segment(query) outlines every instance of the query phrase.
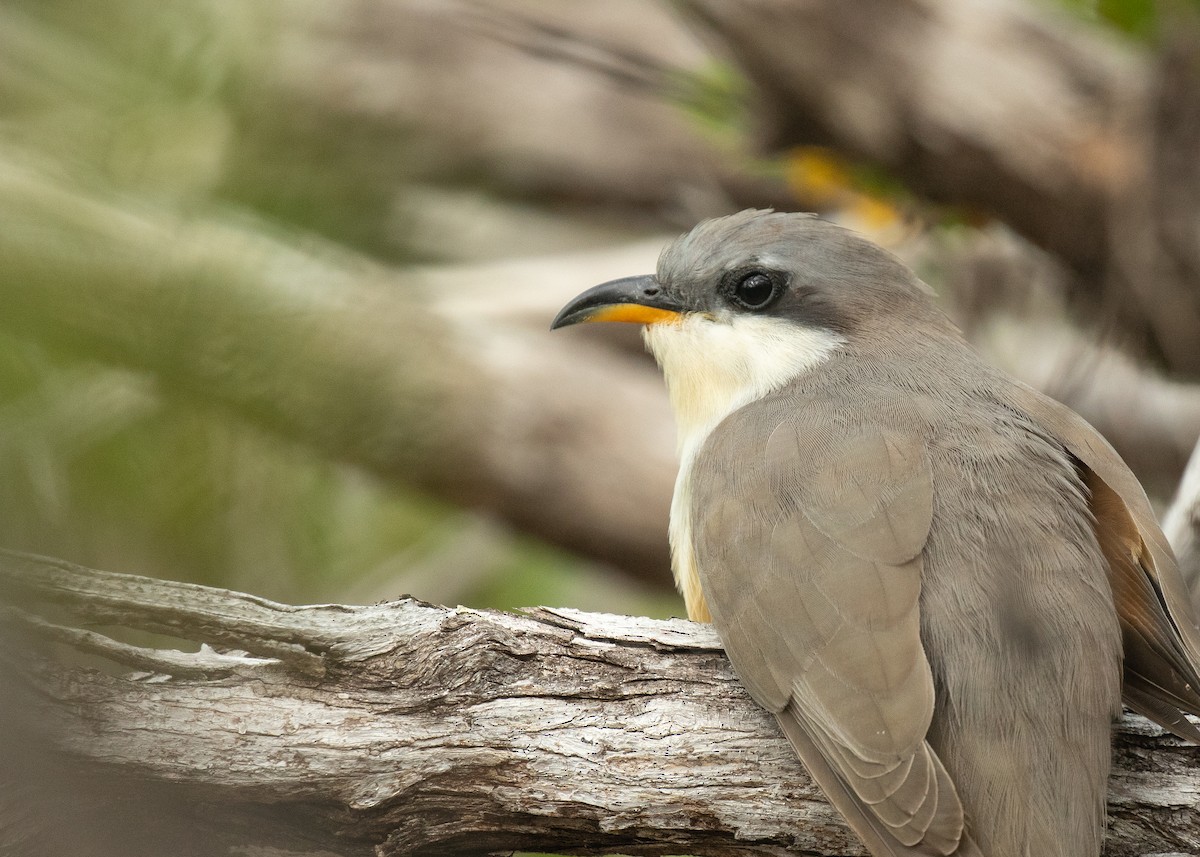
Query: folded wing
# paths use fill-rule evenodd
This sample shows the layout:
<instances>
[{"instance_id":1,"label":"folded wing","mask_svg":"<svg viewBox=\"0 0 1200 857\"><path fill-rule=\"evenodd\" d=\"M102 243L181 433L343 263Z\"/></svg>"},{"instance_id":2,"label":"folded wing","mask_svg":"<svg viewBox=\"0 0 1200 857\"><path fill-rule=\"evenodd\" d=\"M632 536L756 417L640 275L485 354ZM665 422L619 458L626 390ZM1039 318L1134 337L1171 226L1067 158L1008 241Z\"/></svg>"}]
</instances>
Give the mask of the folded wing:
<instances>
[{"instance_id":1,"label":"folded wing","mask_svg":"<svg viewBox=\"0 0 1200 857\"><path fill-rule=\"evenodd\" d=\"M923 442L862 421L846 432L794 413L777 418L768 408L749 406L715 432L703 451L693 491L694 538L703 589L734 667L757 701L776 713L787 735L824 792L878 856L977 854L964 831L963 810L952 780L925 739L934 710L934 685L920 637L919 601L924 547L931 524L933 485ZM746 467L745 438L758 437L757 457Z\"/></svg>"},{"instance_id":2,"label":"folded wing","mask_svg":"<svg viewBox=\"0 0 1200 857\"><path fill-rule=\"evenodd\" d=\"M1124 654L1124 700L1131 708L1183 738L1200 744L1200 732L1183 714L1200 715L1200 635L1192 602L1171 550L1138 481L1110 445L1090 425L1070 409L1028 388L1018 387L1014 402L1055 436L1076 459L1089 493L1097 538L1109 564L1109 579L1122 631Z\"/></svg>"}]
</instances>

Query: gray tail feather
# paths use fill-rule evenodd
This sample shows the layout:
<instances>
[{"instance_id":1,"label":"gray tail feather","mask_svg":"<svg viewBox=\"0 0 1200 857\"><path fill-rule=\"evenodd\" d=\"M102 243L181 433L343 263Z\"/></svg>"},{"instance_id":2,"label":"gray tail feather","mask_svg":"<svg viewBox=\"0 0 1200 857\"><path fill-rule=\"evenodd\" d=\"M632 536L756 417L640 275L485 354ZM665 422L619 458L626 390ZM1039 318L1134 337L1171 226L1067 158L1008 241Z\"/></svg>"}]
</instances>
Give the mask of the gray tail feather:
<instances>
[{"instance_id":1,"label":"gray tail feather","mask_svg":"<svg viewBox=\"0 0 1200 857\"><path fill-rule=\"evenodd\" d=\"M858 836L874 857L985 857L968 833L964 831L956 850L949 852L920 845L908 846L898 841L874 815L868 811L828 763L804 728L789 709L777 713L777 719L789 741L807 770L830 802L841 814L849 826Z\"/></svg>"}]
</instances>

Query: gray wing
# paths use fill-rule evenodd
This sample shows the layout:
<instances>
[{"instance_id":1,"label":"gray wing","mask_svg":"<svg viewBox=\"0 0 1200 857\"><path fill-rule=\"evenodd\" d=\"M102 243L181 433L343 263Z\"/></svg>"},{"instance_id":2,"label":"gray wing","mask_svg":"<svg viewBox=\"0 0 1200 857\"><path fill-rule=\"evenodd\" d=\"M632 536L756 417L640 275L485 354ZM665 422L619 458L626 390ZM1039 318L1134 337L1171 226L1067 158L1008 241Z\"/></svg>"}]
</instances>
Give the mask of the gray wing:
<instances>
[{"instance_id":1,"label":"gray wing","mask_svg":"<svg viewBox=\"0 0 1200 857\"><path fill-rule=\"evenodd\" d=\"M1200 730L1186 720L1182 712L1200 715L1200 634L1192 601L1171 549L1159 527L1139 482L1112 447L1081 417L1063 405L1023 385L1014 385L1013 403L1043 425L1079 461L1083 479L1088 488L1096 535L1109 566L1108 575L1122 632L1124 653L1124 701L1133 709L1183 738L1200 744Z\"/></svg>"},{"instance_id":2,"label":"gray wing","mask_svg":"<svg viewBox=\"0 0 1200 857\"><path fill-rule=\"evenodd\" d=\"M766 403L746 406L718 427L705 445L692 476L693 539L703 590L733 666L756 700L774 713L816 781L876 855L977 854L965 833L963 811L952 781L925 739L934 710L934 685L920 637L919 601L924 547L932 518L932 478L923 442L866 422L840 428L831 420L792 411L783 415Z\"/></svg>"}]
</instances>

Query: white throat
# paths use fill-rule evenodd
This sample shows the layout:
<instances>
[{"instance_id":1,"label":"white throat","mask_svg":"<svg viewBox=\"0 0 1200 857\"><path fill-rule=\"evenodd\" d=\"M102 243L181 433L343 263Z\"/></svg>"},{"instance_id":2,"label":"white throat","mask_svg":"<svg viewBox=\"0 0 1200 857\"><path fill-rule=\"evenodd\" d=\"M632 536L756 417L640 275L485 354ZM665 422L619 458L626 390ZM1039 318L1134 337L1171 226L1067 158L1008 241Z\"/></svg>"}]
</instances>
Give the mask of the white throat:
<instances>
[{"instance_id":1,"label":"white throat","mask_svg":"<svg viewBox=\"0 0 1200 857\"><path fill-rule=\"evenodd\" d=\"M646 345L662 367L677 422L680 454L696 451L713 428L733 411L776 390L828 358L845 340L828 330L804 327L780 319L742 314L727 320L715 320L699 314L688 314L678 323L653 324L643 328Z\"/></svg>"},{"instance_id":2,"label":"white throat","mask_svg":"<svg viewBox=\"0 0 1200 857\"><path fill-rule=\"evenodd\" d=\"M677 422L680 465L671 508L670 537L675 581L685 599L690 619L709 621L692 556L690 492L691 469L697 455L712 430L734 411L776 390L827 359L845 340L828 330L802 327L777 318L743 315L719 320L691 313L678 322L648 325L644 330L645 343L662 367Z\"/></svg>"}]
</instances>

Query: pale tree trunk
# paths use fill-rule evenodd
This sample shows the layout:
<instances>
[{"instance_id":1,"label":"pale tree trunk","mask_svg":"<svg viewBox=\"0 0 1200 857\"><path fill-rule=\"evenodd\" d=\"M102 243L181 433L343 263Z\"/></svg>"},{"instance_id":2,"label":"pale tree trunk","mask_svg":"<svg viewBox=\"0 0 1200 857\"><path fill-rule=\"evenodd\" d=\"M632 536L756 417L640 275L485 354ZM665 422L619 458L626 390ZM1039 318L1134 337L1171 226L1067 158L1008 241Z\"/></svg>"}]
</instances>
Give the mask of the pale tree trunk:
<instances>
[{"instance_id":1,"label":"pale tree trunk","mask_svg":"<svg viewBox=\"0 0 1200 857\"><path fill-rule=\"evenodd\" d=\"M446 608L405 600L366 607L291 607L228 591L94 571L22 554L0 554L4 620L0 852L17 857L96 855L464 855L520 849L568 853L861 855L863 851L816 790L767 713L755 705L735 679L712 629L681 620L659 621L540 608L524 615ZM1116 730L1116 764L1110 787L1109 857L1196 851L1200 846L1200 757L1141 718L1127 715ZM151 646L144 634L124 643L132 628L204 645L190 653Z\"/></svg>"},{"instance_id":2,"label":"pale tree trunk","mask_svg":"<svg viewBox=\"0 0 1200 857\"><path fill-rule=\"evenodd\" d=\"M1178 557L1180 569L1192 589L1194 601L1200 601L1200 549L1200 443L1198 441L1174 499L1163 520L1163 529Z\"/></svg>"}]
</instances>

